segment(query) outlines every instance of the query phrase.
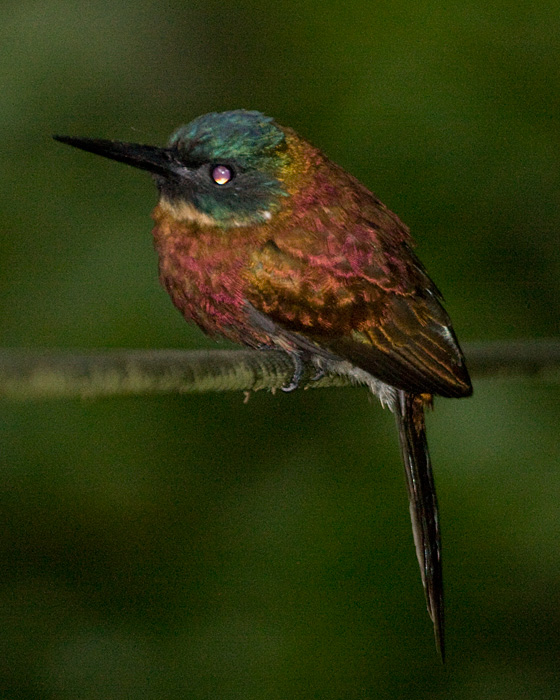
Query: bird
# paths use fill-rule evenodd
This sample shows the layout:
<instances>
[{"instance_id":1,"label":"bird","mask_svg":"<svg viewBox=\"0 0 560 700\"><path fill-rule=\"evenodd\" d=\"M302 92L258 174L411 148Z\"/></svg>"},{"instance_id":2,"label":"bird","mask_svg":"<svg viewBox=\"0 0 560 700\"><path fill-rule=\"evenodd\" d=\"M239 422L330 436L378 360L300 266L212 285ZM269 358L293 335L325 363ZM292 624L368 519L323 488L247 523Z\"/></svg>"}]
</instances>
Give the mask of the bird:
<instances>
[{"instance_id":1,"label":"bird","mask_svg":"<svg viewBox=\"0 0 560 700\"><path fill-rule=\"evenodd\" d=\"M316 378L330 372L367 386L395 416L406 479L415 548L438 652L444 661L444 608L439 513L425 426L425 410L432 405L434 396L465 398L473 393L464 357L439 291L415 253L409 228L358 180L291 129L258 111L240 109L204 114L176 130L165 147L93 138L54 136L60 142L152 173L160 197L152 214L154 243L159 259L159 278L179 311L211 337L222 337L257 350L276 349L288 353L294 365L293 379L283 387L288 392L300 386L305 365L313 366Z\"/></svg>"}]
</instances>

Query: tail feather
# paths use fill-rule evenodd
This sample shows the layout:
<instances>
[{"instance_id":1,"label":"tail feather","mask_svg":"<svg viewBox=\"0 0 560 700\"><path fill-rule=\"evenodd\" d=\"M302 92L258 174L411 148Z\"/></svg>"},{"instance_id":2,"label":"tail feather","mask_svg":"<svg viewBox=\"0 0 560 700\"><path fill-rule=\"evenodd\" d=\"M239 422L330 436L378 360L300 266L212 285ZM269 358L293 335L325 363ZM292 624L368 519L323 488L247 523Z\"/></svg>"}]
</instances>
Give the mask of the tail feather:
<instances>
[{"instance_id":1,"label":"tail feather","mask_svg":"<svg viewBox=\"0 0 560 700\"><path fill-rule=\"evenodd\" d=\"M427 602L427 608L434 625L436 646L444 662L444 609L441 561L441 543L437 501L426 437L424 414L425 397L405 392L401 390L397 394L395 411L403 461L406 475L414 540Z\"/></svg>"}]
</instances>

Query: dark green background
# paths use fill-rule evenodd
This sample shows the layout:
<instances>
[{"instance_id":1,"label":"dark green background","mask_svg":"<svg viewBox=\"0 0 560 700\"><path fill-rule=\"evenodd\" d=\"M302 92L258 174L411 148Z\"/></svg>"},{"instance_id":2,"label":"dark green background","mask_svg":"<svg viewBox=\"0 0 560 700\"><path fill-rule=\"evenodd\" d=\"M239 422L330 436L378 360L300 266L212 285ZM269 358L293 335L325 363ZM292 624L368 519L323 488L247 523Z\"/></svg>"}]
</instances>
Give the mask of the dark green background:
<instances>
[{"instance_id":1,"label":"dark green background","mask_svg":"<svg viewBox=\"0 0 560 700\"><path fill-rule=\"evenodd\" d=\"M0 405L1 474L0 695L1 699L304 699L447 698L466 700L556 697L560 684L560 510L559 387L534 380L477 380L472 400L439 401L428 425L443 518L449 663L443 669L436 656L412 542L404 483L392 417L360 390L326 390L283 395L257 394L244 406L242 394ZM207 111L242 107L260 110L295 128L364 181L413 228L420 256L441 288L461 340L558 336L560 297L560 8L558 2L409 1L361 2L117 2L111 1L5 2L0 27L1 258L0 319L3 346L193 348L214 346L198 330L187 326L158 285L149 214L157 196L149 176L51 142L52 132L163 144L173 128Z\"/></svg>"}]
</instances>

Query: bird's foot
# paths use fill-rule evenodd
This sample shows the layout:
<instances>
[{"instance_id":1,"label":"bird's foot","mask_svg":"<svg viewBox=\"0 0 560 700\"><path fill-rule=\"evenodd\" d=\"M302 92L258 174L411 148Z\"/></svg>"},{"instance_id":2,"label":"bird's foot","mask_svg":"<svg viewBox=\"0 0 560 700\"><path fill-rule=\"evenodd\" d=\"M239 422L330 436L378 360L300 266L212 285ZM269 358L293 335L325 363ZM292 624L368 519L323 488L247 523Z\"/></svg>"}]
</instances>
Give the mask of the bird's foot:
<instances>
[{"instance_id":1,"label":"bird's foot","mask_svg":"<svg viewBox=\"0 0 560 700\"><path fill-rule=\"evenodd\" d=\"M327 370L323 367L321 366L317 366L315 376L311 377L310 381L315 382L321 379L327 374Z\"/></svg>"},{"instance_id":2,"label":"bird's foot","mask_svg":"<svg viewBox=\"0 0 560 700\"><path fill-rule=\"evenodd\" d=\"M302 357L302 353L296 351L288 352L288 353L294 365L294 373L289 384L282 386L281 390L286 393L291 392L299 388L304 371L304 363Z\"/></svg>"},{"instance_id":3,"label":"bird's foot","mask_svg":"<svg viewBox=\"0 0 560 700\"><path fill-rule=\"evenodd\" d=\"M304 351L300 350L289 350L285 348L281 348L286 352L293 362L294 370L291 380L287 385L280 387L283 392L288 393L292 392L300 387L305 368L305 360L310 360L310 355ZM316 368L316 374L309 381L316 381L322 378L327 373L324 368L320 366ZM258 350L276 350L281 349L277 346L264 344L257 345Z\"/></svg>"}]
</instances>

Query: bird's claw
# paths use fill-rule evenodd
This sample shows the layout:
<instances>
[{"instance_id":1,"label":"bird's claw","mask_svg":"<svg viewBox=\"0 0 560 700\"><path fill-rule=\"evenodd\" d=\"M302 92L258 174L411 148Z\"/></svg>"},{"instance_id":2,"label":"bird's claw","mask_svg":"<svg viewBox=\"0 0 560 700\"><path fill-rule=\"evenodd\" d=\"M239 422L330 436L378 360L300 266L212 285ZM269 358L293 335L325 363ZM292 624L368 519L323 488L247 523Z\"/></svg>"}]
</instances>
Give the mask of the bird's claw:
<instances>
[{"instance_id":1,"label":"bird's claw","mask_svg":"<svg viewBox=\"0 0 560 700\"><path fill-rule=\"evenodd\" d=\"M286 393L291 392L299 388L301 380L303 375L304 369L304 363L302 359L301 354L297 352L290 352L289 354L291 358L294 365L294 372L290 383L281 387L281 390Z\"/></svg>"},{"instance_id":2,"label":"bird's claw","mask_svg":"<svg viewBox=\"0 0 560 700\"><path fill-rule=\"evenodd\" d=\"M312 376L310 381L314 382L318 381L324 377L327 373L326 369L322 366L318 366L317 368L316 366L316 372L314 376L313 377Z\"/></svg>"},{"instance_id":3,"label":"bird's claw","mask_svg":"<svg viewBox=\"0 0 560 700\"><path fill-rule=\"evenodd\" d=\"M291 380L287 385L280 387L283 392L288 393L292 392L300 387L302 378L304 374L305 366L304 358L310 359L305 351L297 350L285 350L293 362L294 370ZM312 382L322 379L327 373L325 368L320 366L316 366L316 374L308 380ZM277 350L275 346L263 344L256 346L260 350Z\"/></svg>"}]
</instances>

